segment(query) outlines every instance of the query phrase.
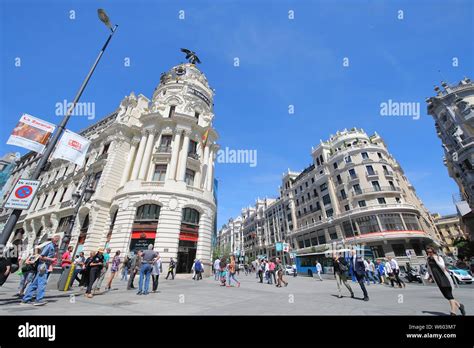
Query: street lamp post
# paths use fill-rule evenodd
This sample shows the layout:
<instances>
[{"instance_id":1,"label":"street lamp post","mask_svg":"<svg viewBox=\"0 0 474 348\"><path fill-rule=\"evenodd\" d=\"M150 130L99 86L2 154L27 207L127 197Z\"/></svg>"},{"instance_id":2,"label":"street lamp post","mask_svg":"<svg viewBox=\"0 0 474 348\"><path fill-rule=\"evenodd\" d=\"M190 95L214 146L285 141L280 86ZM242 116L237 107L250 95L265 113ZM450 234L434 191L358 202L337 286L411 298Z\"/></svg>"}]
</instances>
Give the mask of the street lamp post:
<instances>
[{"instance_id":1,"label":"street lamp post","mask_svg":"<svg viewBox=\"0 0 474 348\"><path fill-rule=\"evenodd\" d=\"M65 128L76 105L83 93L94 71L106 49L118 26L119 25L112 26L108 17L102 9L98 10L99 19L110 29L111 33L100 51L96 59L82 84L79 89L71 105L58 126L57 130L48 143L33 173L29 179L37 180L47 164L48 160ZM22 210L16 209L12 211L12 212L0 236L0 246L5 246L9 239L22 212Z\"/></svg>"}]
</instances>

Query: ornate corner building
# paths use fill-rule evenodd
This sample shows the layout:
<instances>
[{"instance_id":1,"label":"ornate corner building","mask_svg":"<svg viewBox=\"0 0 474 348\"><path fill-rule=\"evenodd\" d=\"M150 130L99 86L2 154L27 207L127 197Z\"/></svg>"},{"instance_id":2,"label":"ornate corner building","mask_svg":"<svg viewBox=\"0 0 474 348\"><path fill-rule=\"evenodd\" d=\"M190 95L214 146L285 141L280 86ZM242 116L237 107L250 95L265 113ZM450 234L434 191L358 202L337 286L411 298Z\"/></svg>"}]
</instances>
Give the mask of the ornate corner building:
<instances>
[{"instance_id":1,"label":"ornate corner building","mask_svg":"<svg viewBox=\"0 0 474 348\"><path fill-rule=\"evenodd\" d=\"M279 198L275 199L258 200L255 207L244 209L239 221L242 228L234 229L235 224L228 224L221 230L220 239L221 245L238 237L229 237L232 232L241 234L241 244L246 254L253 258L263 254L269 257L276 257L275 242L289 242L291 251L300 254L325 251L334 243L341 245L364 245L372 250L375 257L395 256L402 262L409 262L413 264L424 263L424 247L430 243L438 244L436 227L431 216L417 195L414 188L405 176L401 167L388 151L383 139L376 133L369 137L363 130L354 128L337 133L311 151L313 163L301 172L284 172Z\"/></svg>"},{"instance_id":2,"label":"ornate corner building","mask_svg":"<svg viewBox=\"0 0 474 348\"><path fill-rule=\"evenodd\" d=\"M474 236L474 203L474 85L470 79L465 78L456 85L452 85L442 82L442 89L437 86L434 89L437 95L427 99L427 112L433 117L437 134L441 141L445 152L444 162L448 170L449 175L454 179L459 187L460 195L453 198L459 215L461 216L462 229L473 238Z\"/></svg>"},{"instance_id":3,"label":"ornate corner building","mask_svg":"<svg viewBox=\"0 0 474 348\"><path fill-rule=\"evenodd\" d=\"M87 183L94 191L92 197L80 207L70 244L83 251L88 252L104 246L127 252L153 244L166 264L173 257L177 262L177 273L189 272L195 258L200 258L204 264L210 264L212 239L216 209L214 174L214 165L218 135L213 128L213 93L204 74L193 64L185 63L174 67L162 76L151 100L144 96L131 94L122 100L118 109L100 121L79 133L92 142L87 155L85 166L79 169L73 164L60 160L53 160L48 169L40 177L42 185L29 210L20 217L12 242L21 243L29 249L43 242L54 233L64 233L74 210L73 194ZM21 158L8 182L11 187L18 178L27 176L37 161L38 154L30 153ZM0 218L0 223L8 216L5 211Z\"/></svg>"}]
</instances>

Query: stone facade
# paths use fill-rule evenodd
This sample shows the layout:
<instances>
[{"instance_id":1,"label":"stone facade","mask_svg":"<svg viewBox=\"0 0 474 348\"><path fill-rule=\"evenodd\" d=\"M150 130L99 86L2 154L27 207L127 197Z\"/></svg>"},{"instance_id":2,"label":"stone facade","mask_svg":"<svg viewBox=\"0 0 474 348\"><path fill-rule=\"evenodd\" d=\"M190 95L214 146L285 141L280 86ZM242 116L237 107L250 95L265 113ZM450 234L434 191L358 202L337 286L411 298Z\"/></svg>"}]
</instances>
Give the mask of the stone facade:
<instances>
[{"instance_id":1,"label":"stone facade","mask_svg":"<svg viewBox=\"0 0 474 348\"><path fill-rule=\"evenodd\" d=\"M62 160L52 160L48 170L41 175L41 187L29 211L22 215L17 225L17 235L28 249L57 233L63 233L74 208L73 194L89 182L95 191L91 198L81 206L75 224L70 244L86 253L106 245L114 250L129 251L137 245L152 242L164 261L164 270L171 257L178 261L178 272L190 272L193 258L200 258L205 265L210 265L212 237L216 208L213 192L215 155L218 149L216 142L218 135L212 126L213 117L213 93L203 73L193 64L186 63L176 66L162 76L151 100L141 94L136 96L133 92L122 100L118 109L102 120L79 133L92 142L87 155L85 166L81 168ZM19 177L27 178L37 161L38 154L30 153L21 158L8 183L11 187ZM7 210L0 219L6 220Z\"/></svg>"}]
</instances>

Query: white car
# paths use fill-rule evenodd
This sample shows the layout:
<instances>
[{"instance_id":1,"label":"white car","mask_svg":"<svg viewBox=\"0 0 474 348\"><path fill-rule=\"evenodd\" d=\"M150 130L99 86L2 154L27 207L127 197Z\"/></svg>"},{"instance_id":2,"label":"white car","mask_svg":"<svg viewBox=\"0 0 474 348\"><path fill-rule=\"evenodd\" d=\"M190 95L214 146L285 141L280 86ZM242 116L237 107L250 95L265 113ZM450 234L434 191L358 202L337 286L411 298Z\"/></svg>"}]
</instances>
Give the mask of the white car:
<instances>
[{"instance_id":1,"label":"white car","mask_svg":"<svg viewBox=\"0 0 474 348\"><path fill-rule=\"evenodd\" d=\"M291 265L287 265L285 270L285 274L288 275L293 275L295 271Z\"/></svg>"},{"instance_id":2,"label":"white car","mask_svg":"<svg viewBox=\"0 0 474 348\"><path fill-rule=\"evenodd\" d=\"M457 284L463 283L470 284L474 281L472 277L467 270L462 269L454 267L455 266L448 266L449 273L453 276L456 281Z\"/></svg>"}]
</instances>

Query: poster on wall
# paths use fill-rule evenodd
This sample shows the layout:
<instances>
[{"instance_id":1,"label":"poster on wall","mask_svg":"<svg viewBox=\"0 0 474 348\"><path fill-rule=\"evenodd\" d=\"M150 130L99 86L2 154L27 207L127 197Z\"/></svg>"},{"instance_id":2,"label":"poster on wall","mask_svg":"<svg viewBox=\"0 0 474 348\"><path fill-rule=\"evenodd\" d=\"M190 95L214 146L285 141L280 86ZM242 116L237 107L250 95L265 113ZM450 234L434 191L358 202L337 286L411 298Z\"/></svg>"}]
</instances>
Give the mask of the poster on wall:
<instances>
[{"instance_id":1,"label":"poster on wall","mask_svg":"<svg viewBox=\"0 0 474 348\"><path fill-rule=\"evenodd\" d=\"M7 144L18 146L28 149L35 152L42 153L51 135L55 131L55 126L52 124L27 114L23 114L7 141Z\"/></svg>"}]
</instances>

